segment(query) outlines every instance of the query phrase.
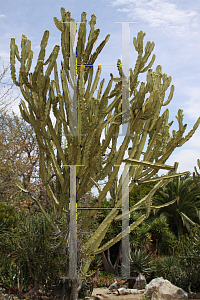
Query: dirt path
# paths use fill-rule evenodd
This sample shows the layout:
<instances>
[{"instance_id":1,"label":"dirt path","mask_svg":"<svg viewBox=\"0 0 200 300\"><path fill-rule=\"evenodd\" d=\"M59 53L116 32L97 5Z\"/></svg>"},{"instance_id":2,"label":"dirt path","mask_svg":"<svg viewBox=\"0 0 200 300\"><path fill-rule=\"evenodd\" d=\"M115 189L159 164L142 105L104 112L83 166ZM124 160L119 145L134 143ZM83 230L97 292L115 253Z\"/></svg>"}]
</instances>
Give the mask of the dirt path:
<instances>
[{"instance_id":1,"label":"dirt path","mask_svg":"<svg viewBox=\"0 0 200 300\"><path fill-rule=\"evenodd\" d=\"M98 294L104 294L108 296L109 297L104 299L107 300L105 299L109 300L141 300L143 294L136 294L120 295L115 294L111 293L113 294L108 294L109 290L108 288L95 288L93 291L92 296L94 296Z\"/></svg>"}]
</instances>

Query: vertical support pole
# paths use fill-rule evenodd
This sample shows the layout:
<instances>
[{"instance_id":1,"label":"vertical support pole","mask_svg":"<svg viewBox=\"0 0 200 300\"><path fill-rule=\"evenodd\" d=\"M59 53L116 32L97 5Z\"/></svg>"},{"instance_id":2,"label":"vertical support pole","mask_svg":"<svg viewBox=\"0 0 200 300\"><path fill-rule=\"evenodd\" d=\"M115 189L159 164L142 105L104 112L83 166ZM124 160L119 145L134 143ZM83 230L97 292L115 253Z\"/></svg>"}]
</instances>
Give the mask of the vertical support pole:
<instances>
[{"instance_id":1,"label":"vertical support pole","mask_svg":"<svg viewBox=\"0 0 200 300\"><path fill-rule=\"evenodd\" d=\"M121 272L122 278L129 278L130 276L130 263L129 254L130 250L129 235L130 230L129 221L129 166L125 164L124 169L122 175L122 255ZM126 229L126 233L124 232Z\"/></svg>"},{"instance_id":2,"label":"vertical support pole","mask_svg":"<svg viewBox=\"0 0 200 300\"><path fill-rule=\"evenodd\" d=\"M77 213L76 192L76 166L85 166L83 165L65 165L70 167L70 196L69 211L70 215L69 232L70 236L69 241L69 279L76 279L78 278L77 271Z\"/></svg>"},{"instance_id":3,"label":"vertical support pole","mask_svg":"<svg viewBox=\"0 0 200 300\"><path fill-rule=\"evenodd\" d=\"M76 166L71 164L70 169L70 218L69 231L70 235L69 248L69 276L72 280L77 278L77 212L76 193Z\"/></svg>"}]
</instances>

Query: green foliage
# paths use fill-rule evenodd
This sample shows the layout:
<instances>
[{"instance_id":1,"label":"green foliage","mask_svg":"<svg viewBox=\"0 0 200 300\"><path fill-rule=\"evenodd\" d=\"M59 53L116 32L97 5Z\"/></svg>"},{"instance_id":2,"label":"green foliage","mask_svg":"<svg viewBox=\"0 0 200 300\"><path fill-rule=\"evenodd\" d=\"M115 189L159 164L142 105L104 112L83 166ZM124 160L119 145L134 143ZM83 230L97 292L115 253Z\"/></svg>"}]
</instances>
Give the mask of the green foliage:
<instances>
[{"instance_id":1,"label":"green foliage","mask_svg":"<svg viewBox=\"0 0 200 300\"><path fill-rule=\"evenodd\" d=\"M141 249L137 250L137 248L135 251L131 251L130 254L129 259L130 257L130 276L132 277L136 277L140 274L142 274L146 276L146 277L150 276L150 275L152 272L153 271L150 265L151 256L151 252L147 255L145 255L145 252L140 250ZM132 289L136 280L134 279L127 279L128 285L128 287Z\"/></svg>"},{"instance_id":2,"label":"green foliage","mask_svg":"<svg viewBox=\"0 0 200 300\"><path fill-rule=\"evenodd\" d=\"M193 171L193 179L196 186L200 191L200 175L197 170L196 166L194 167L195 171L194 173ZM197 164L200 170L200 161L198 158L197 160Z\"/></svg>"},{"instance_id":3,"label":"green foliage","mask_svg":"<svg viewBox=\"0 0 200 300\"><path fill-rule=\"evenodd\" d=\"M20 289L26 290L30 281L34 284L34 277L37 278L38 282L46 286L50 286L58 282L58 278L66 269L61 265L62 257L64 254L57 250L56 251L49 248L49 239L51 235L51 230L45 218L41 212L30 217L21 212L18 216L16 228L4 236L5 245L9 240L10 244L10 253L4 256L0 263L1 274L0 282L9 287L14 284L17 288L17 277L20 284Z\"/></svg>"},{"instance_id":4,"label":"green foliage","mask_svg":"<svg viewBox=\"0 0 200 300\"><path fill-rule=\"evenodd\" d=\"M187 274L188 288L189 293L191 291L191 287L195 288L195 286L199 284L200 280L200 275L199 271L200 267L200 259L199 261L200 255L200 230L198 227L194 227L191 231L190 235L181 236L178 246L176 250L175 255L179 258L181 269Z\"/></svg>"},{"instance_id":5,"label":"green foliage","mask_svg":"<svg viewBox=\"0 0 200 300\"><path fill-rule=\"evenodd\" d=\"M195 224L199 224L200 219L199 218L198 211L200 207L200 190L195 186L194 182L191 177L188 175L180 178L176 177L170 182L168 184L165 188L159 189L152 198L153 205L162 205L175 199L179 197L178 201L171 205L162 208L157 211L156 216L160 216L162 214L166 216L169 226L170 230L179 237L183 234L188 233Z\"/></svg>"},{"instance_id":6,"label":"green foliage","mask_svg":"<svg viewBox=\"0 0 200 300\"><path fill-rule=\"evenodd\" d=\"M153 244L152 242L153 249L151 249L161 254L172 254L174 248L177 242L177 238L176 237L173 233L169 231L169 228L166 217L163 215L160 217L158 217L154 219L150 224L149 222L149 227L148 232L150 233L152 240Z\"/></svg>"},{"instance_id":7,"label":"green foliage","mask_svg":"<svg viewBox=\"0 0 200 300\"><path fill-rule=\"evenodd\" d=\"M0 202L0 229L1 233L5 231L11 230L16 227L17 223L17 215L14 208L10 206L3 202Z\"/></svg>"},{"instance_id":8,"label":"green foliage","mask_svg":"<svg viewBox=\"0 0 200 300\"><path fill-rule=\"evenodd\" d=\"M10 231L11 233L17 225L17 215L14 208L10 206L5 203L1 202L0 205L0 252L3 253L8 253L9 249L11 248L11 244L9 240L7 239L5 239L6 233L7 235Z\"/></svg>"},{"instance_id":9,"label":"green foliage","mask_svg":"<svg viewBox=\"0 0 200 300\"><path fill-rule=\"evenodd\" d=\"M145 221L140 224L139 226L135 228L135 230L130 233L130 246L132 250L135 249L140 249L138 248L150 250L151 244L151 235L149 232L149 222L145 220ZM143 214L140 212L133 212L131 216L131 220L135 221Z\"/></svg>"},{"instance_id":10,"label":"green foliage","mask_svg":"<svg viewBox=\"0 0 200 300\"><path fill-rule=\"evenodd\" d=\"M158 277L163 277L163 278L168 280L172 283L176 285L180 276L183 275L181 270L178 266L178 261L176 257L170 256L158 256L160 257L155 257L150 263L151 266L153 271L151 275L151 279Z\"/></svg>"},{"instance_id":11,"label":"green foliage","mask_svg":"<svg viewBox=\"0 0 200 300\"><path fill-rule=\"evenodd\" d=\"M98 269L102 264L102 262L101 255L99 254L97 255L95 255L95 257L91 263L90 266L90 270Z\"/></svg>"},{"instance_id":12,"label":"green foliage","mask_svg":"<svg viewBox=\"0 0 200 300\"><path fill-rule=\"evenodd\" d=\"M110 278L113 278L114 274L110 272L105 271L101 271L101 275L106 276Z\"/></svg>"},{"instance_id":13,"label":"green foliage","mask_svg":"<svg viewBox=\"0 0 200 300\"><path fill-rule=\"evenodd\" d=\"M162 277L168 280L173 284L180 287L185 290L189 292L198 292L198 288L200 283L200 276L199 271L200 267L200 263L199 259L200 255L200 228L194 227L191 231L190 235L181 236L180 240L178 241L174 256L165 256L155 257L154 260L151 260L150 265L153 271L150 277L150 280L157 277Z\"/></svg>"},{"instance_id":14,"label":"green foliage","mask_svg":"<svg viewBox=\"0 0 200 300\"><path fill-rule=\"evenodd\" d=\"M149 279L149 281L157 277L162 277L167 280L168 280L173 284L185 290L186 291L188 291L188 274L187 269L182 268L180 261L177 257L161 256L159 257L154 257L156 258L150 262L151 266L153 270L153 271Z\"/></svg>"},{"instance_id":15,"label":"green foliage","mask_svg":"<svg viewBox=\"0 0 200 300\"><path fill-rule=\"evenodd\" d=\"M158 244L159 245L160 253L167 255L172 255L177 244L177 238L174 233L170 231L167 231L163 234L162 239L160 245Z\"/></svg>"},{"instance_id":16,"label":"green foliage","mask_svg":"<svg viewBox=\"0 0 200 300\"><path fill-rule=\"evenodd\" d=\"M130 233L130 245L131 249L143 249L147 251L157 252L156 253L168 255L172 254L177 243L177 239L173 232L169 231L169 226L167 222L166 217L163 216L155 218L151 218L141 223L134 231ZM136 212L132 216L133 220L136 220L142 213Z\"/></svg>"}]
</instances>

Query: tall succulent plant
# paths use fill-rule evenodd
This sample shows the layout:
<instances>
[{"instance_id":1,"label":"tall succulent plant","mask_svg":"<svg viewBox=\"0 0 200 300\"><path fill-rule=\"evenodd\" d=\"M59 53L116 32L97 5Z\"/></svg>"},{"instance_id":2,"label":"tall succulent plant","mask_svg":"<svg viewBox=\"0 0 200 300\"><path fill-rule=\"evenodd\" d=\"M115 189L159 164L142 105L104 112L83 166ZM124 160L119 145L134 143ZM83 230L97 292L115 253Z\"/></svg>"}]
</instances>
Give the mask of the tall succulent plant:
<instances>
[{"instance_id":1,"label":"tall succulent plant","mask_svg":"<svg viewBox=\"0 0 200 300\"><path fill-rule=\"evenodd\" d=\"M59 82L56 61L61 47L56 44L49 57L45 61L45 52L50 32L46 30L41 41L38 59L33 73L30 72L33 56L31 48L31 42L24 34L22 37L20 54L14 38L11 38L10 51L11 74L14 84L20 87L24 100L21 99L20 109L23 119L31 124L36 134L40 153L40 175L47 192L57 211L59 219L63 214L69 215L69 165L77 165L77 206L82 197L95 185L98 189L99 195L95 207L100 207L109 190L117 208L122 205L122 175L117 186L116 181L121 162L133 163L129 170L131 180L129 192L133 189L137 182L141 183L149 181L161 168L169 171L166 176L155 178L158 182L148 194L129 210L132 212L145 205L147 212L129 226L131 231L149 216L151 209L157 209L151 205L151 198L159 187L165 186L176 174L178 163L168 167L165 163L176 147L180 147L191 138L200 122L200 117L196 122L192 130L183 138L187 124L183 125L183 111L179 109L177 118L179 125L178 131L173 130L173 136L169 134L169 129L173 122L168 123L169 113L167 108L160 117L161 107L169 104L173 96L174 88L172 84L168 98L165 102L165 93L171 82L171 76L162 73L161 65L157 65L155 73L151 68L155 59L154 54L149 64L145 65L154 48L154 42L147 42L143 56L143 41L145 34L141 31L133 39L133 43L138 55L134 70L130 69L130 117L129 110L123 112L126 117L125 123L129 122L128 127L130 134L125 136L120 147L117 151L117 137L121 123L121 85L124 74L119 59L117 63L119 77L115 78L110 74L111 78L103 94L104 78L100 83L96 99L93 95L98 83L102 71L99 65L92 85L94 62L109 39L110 35L106 37L93 54L91 52L100 32L99 28L95 30L96 18L95 14L91 16L89 37L86 44L86 12L82 12L80 26L78 31L77 54L77 129L70 125L69 119L72 112L69 105L71 100L68 85L70 81L70 36L73 20L70 12L61 7L61 20L54 18L55 25L61 33L62 67L60 72L61 80L61 87ZM85 251L91 255L90 259L83 264L82 272L86 274L95 255L109 248L122 238L122 233L103 246L99 247L113 219L122 219L118 210L112 209L108 215L93 235L85 243ZM91 210L87 219L82 221L82 228L86 230L99 210ZM147 71L147 83L143 82L139 86L138 75ZM51 166L53 166L56 178L56 188L55 191L50 183L52 179ZM41 204L38 203L43 213L55 229L55 225L46 213ZM20 63L19 75L17 79L15 65L15 57ZM124 155L131 141L133 146L129 150L129 159L124 160ZM103 189L99 186L98 181L105 179L108 175L108 180ZM56 119L55 127L53 124L50 115L51 108ZM142 152L147 138L148 138L148 146L146 152ZM62 146L62 130L67 138ZM105 128L105 139L100 140L102 132ZM54 80L50 80L50 75L54 71ZM19 183L18 185L23 191L28 192ZM115 98L109 106L108 103L110 98ZM71 86L75 89L75 81ZM74 135L75 128L78 135ZM143 153L143 160L139 160ZM111 89L114 81L115 87ZM109 147L111 141L113 147ZM109 150L109 156L105 151ZM149 94L146 99L145 94Z\"/></svg>"}]
</instances>

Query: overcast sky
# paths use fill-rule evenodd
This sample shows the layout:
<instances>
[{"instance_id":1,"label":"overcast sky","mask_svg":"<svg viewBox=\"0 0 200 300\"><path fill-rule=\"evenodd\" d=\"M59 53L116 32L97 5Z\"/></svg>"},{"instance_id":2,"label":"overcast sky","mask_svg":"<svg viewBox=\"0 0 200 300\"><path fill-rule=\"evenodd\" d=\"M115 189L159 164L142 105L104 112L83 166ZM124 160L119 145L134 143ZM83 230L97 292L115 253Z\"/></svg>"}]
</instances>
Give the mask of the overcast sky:
<instances>
[{"instance_id":1,"label":"overcast sky","mask_svg":"<svg viewBox=\"0 0 200 300\"><path fill-rule=\"evenodd\" d=\"M60 8L64 7L67 11L71 11L71 17L77 21L81 21L81 12L87 11L87 21L90 21L92 13L98 18L94 29L100 28L100 34L93 51L93 52L108 34L112 35L96 61L96 64L102 64L102 70L100 81L105 78L104 90L107 85L110 78L110 73L117 77L118 75L117 66L117 59L121 59L121 38L122 26L120 22L129 21L138 23L130 23L130 42L129 65L134 69L137 56L133 43L133 38L141 30L146 33L144 40L144 48L147 41L155 42L155 46L152 54L156 54L156 59L151 69L155 70L157 65L162 65L162 72L172 77L172 82L175 86L175 90L173 98L171 102L168 106L170 114L169 121L175 120L170 130L178 129L178 122L175 117L179 108L184 110L184 123L188 124L186 134L190 131L200 114L200 60L199 56L200 50L200 2L197 0L187 1L139 0L120 0L112 1L108 0L90 1L83 1L42 0L38 1L32 0L8 0L1 3L0 8L0 56L3 60L6 67L9 63L10 49L10 39L14 37L20 52L21 38L23 33L31 42L31 46L34 53L33 61L31 71L34 69L40 48L41 39L45 30L49 29L50 35L46 53L46 58L50 54L55 44L60 45L60 32L56 27L53 20L54 16L61 20ZM178 172L188 171L193 172L200 154L200 128L198 128L193 137L180 148L177 148L165 164L173 165L175 161L179 162ZM18 106L20 101L20 97L13 107L14 112L20 115ZM138 77L140 81L146 81L146 72ZM14 88L14 95L19 95L19 87ZM89 24L87 24L87 38L90 30ZM1 86L1 93L4 92L4 86ZM167 100L170 88L166 94ZM7 78L10 78L9 71Z\"/></svg>"}]
</instances>

